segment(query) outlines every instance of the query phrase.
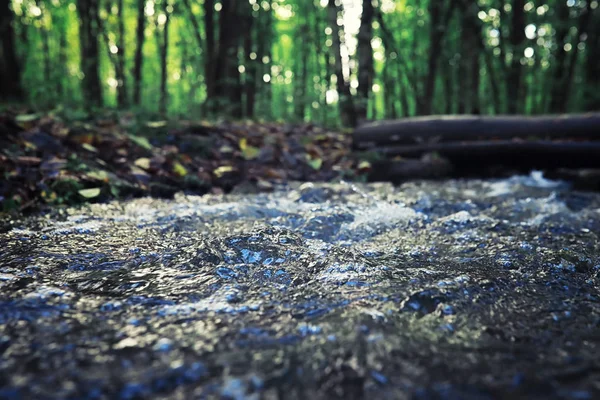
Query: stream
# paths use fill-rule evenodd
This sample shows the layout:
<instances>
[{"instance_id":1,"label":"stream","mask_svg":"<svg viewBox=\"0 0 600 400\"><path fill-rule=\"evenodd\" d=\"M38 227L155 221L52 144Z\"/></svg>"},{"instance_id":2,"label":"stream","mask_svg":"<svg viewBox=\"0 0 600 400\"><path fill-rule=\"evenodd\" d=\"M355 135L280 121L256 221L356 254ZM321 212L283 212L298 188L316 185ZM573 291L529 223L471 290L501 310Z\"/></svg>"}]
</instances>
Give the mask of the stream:
<instances>
[{"instance_id":1,"label":"stream","mask_svg":"<svg viewBox=\"0 0 600 400\"><path fill-rule=\"evenodd\" d=\"M546 180L538 173L501 180L461 180L407 183L396 187L389 184L287 184L270 193L193 196L179 193L172 201L146 198L60 210L0 222L0 399L131 399L146 398L305 399L309 398L466 399L526 398L591 399L600 397L600 194L572 191L566 183Z\"/></svg>"}]
</instances>

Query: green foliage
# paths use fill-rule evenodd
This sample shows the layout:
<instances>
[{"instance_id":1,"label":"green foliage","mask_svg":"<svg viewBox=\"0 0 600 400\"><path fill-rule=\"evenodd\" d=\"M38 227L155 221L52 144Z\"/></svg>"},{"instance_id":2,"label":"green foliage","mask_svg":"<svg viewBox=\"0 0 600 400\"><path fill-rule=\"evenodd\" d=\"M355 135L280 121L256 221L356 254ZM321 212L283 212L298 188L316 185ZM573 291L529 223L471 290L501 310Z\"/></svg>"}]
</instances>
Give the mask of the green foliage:
<instances>
[{"instance_id":1,"label":"green foliage","mask_svg":"<svg viewBox=\"0 0 600 400\"><path fill-rule=\"evenodd\" d=\"M443 15L454 4L446 25L432 27L431 0L379 0L374 24L373 51L375 62L367 118L378 119L417 115L422 101L431 101L433 113L479 112L484 113L505 113L509 102L519 102L518 112L532 114L553 111L548 96L564 96L564 111L590 109L586 95L598 81L589 71L595 57L586 43L599 36L592 28L600 23L598 0L569 2L570 16L567 21L560 20L555 10L561 2L552 0L525 3L526 37L524 45L514 50L509 42L512 14L511 1L481 0L474 2L451 0L437 2ZM335 77L332 61L332 38L326 10L327 0L249 0L248 15L254 21L247 33L250 42L240 43L236 61L240 70L241 101L245 106L251 101L246 89L255 85L253 112L244 112L244 117L260 120L291 121L310 120L333 126L339 123ZM100 0L100 20L105 33L99 39L99 69L105 107L117 107L117 58L123 54L124 80L128 95L128 105L152 121L164 121L164 115L160 115L160 47L158 37L164 26L165 10L170 10L166 84L169 116L213 119L234 106L229 99L217 99L218 108L211 110L207 93L206 50L195 38L206 40L203 1L193 3L190 10L183 6L183 1L147 0L140 105L132 105L134 55L136 46L137 0L124 0L123 23L125 28L123 40L119 42L117 4L116 0ZM79 16L75 0L13 0L16 23L17 53L22 69L22 83L29 103L35 110L57 108L68 120L83 119L89 114L80 110L84 100L81 88L81 49L79 37ZM344 77L355 95L357 84L356 41L362 0L342 2L347 6L339 16L343 24ZM433 28L444 30L442 50L436 57L437 72L434 76L434 94L432 100L423 97L430 66L432 46L430 33ZM522 77L521 99L508 99L505 84L508 65L514 56L519 57ZM475 40L482 45L472 56L463 45L468 11L462 3L476 8L473 22L481 35ZM478 86L467 94L465 62L475 65ZM566 52L565 74L556 71L556 63L562 51ZM562 93L552 92L557 79L568 80ZM564 24L568 25L563 43L557 43L556 33ZM218 19L222 5L216 1L216 36L218 40ZM199 22L199 33L190 22L192 17ZM583 21L586 12L593 13L586 26ZM149 143L140 141L140 146L150 148ZM573 71L571 77L564 77L568 69ZM462 101L467 103L467 109L462 110Z\"/></svg>"}]
</instances>

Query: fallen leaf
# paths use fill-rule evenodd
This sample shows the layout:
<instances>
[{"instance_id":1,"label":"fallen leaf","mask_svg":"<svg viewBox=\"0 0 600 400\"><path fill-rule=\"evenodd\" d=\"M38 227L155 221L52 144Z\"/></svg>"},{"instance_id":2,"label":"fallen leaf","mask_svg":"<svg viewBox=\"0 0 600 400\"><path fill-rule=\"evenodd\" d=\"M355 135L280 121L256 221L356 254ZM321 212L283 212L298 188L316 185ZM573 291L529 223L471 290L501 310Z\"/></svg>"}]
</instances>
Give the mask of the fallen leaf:
<instances>
[{"instance_id":1,"label":"fallen leaf","mask_svg":"<svg viewBox=\"0 0 600 400\"><path fill-rule=\"evenodd\" d=\"M95 138L93 133L81 133L83 134L78 134L74 135L71 139L75 142L82 144L90 144L94 142Z\"/></svg>"},{"instance_id":2,"label":"fallen leaf","mask_svg":"<svg viewBox=\"0 0 600 400\"><path fill-rule=\"evenodd\" d=\"M82 189L78 191L80 195L87 199L91 199L97 197L101 192L101 188L90 188L88 189Z\"/></svg>"},{"instance_id":3,"label":"fallen leaf","mask_svg":"<svg viewBox=\"0 0 600 400\"><path fill-rule=\"evenodd\" d=\"M229 165L225 165L217 168L213 171L214 175L218 178L222 177L225 174L233 171L233 167Z\"/></svg>"},{"instance_id":4,"label":"fallen leaf","mask_svg":"<svg viewBox=\"0 0 600 400\"><path fill-rule=\"evenodd\" d=\"M136 159L134 163L137 167L148 170L150 168L150 164L151 160L148 158L144 157Z\"/></svg>"},{"instance_id":5,"label":"fallen leaf","mask_svg":"<svg viewBox=\"0 0 600 400\"><path fill-rule=\"evenodd\" d=\"M176 161L176 162L173 163L173 172L179 176L182 177L186 176L188 172L186 168L180 163Z\"/></svg>"},{"instance_id":6,"label":"fallen leaf","mask_svg":"<svg viewBox=\"0 0 600 400\"><path fill-rule=\"evenodd\" d=\"M249 160L254 159L259 155L260 151L261 150L256 147L247 144L247 138L241 138L239 141L239 147L242 152L244 159Z\"/></svg>"},{"instance_id":7,"label":"fallen leaf","mask_svg":"<svg viewBox=\"0 0 600 400\"><path fill-rule=\"evenodd\" d=\"M152 144L151 144L147 138L130 134L129 137L134 143L143 148L147 150L152 150L153 148Z\"/></svg>"},{"instance_id":8,"label":"fallen leaf","mask_svg":"<svg viewBox=\"0 0 600 400\"><path fill-rule=\"evenodd\" d=\"M109 178L108 174L106 171L100 170L95 170L97 171L92 171L87 173L86 176L87 177L91 179L106 182L108 182Z\"/></svg>"},{"instance_id":9,"label":"fallen leaf","mask_svg":"<svg viewBox=\"0 0 600 400\"><path fill-rule=\"evenodd\" d=\"M15 123L19 126L24 129L29 129L33 127L36 123L36 121L40 118L40 114L24 114L20 115L15 116Z\"/></svg>"},{"instance_id":10,"label":"fallen leaf","mask_svg":"<svg viewBox=\"0 0 600 400\"><path fill-rule=\"evenodd\" d=\"M367 161L363 161L359 163L357 168L359 169L357 170L367 170L371 169L371 163Z\"/></svg>"},{"instance_id":11,"label":"fallen leaf","mask_svg":"<svg viewBox=\"0 0 600 400\"><path fill-rule=\"evenodd\" d=\"M92 145L88 143L83 143L82 146L85 149L91 152L97 153L98 151L98 149Z\"/></svg>"},{"instance_id":12,"label":"fallen leaf","mask_svg":"<svg viewBox=\"0 0 600 400\"><path fill-rule=\"evenodd\" d=\"M21 165L33 166L38 165L41 163L41 159L37 157L25 156L19 156L21 157L17 157L16 162Z\"/></svg>"},{"instance_id":13,"label":"fallen leaf","mask_svg":"<svg viewBox=\"0 0 600 400\"><path fill-rule=\"evenodd\" d=\"M167 125L167 121L150 121L145 125L150 128L158 128L163 127Z\"/></svg>"},{"instance_id":14,"label":"fallen leaf","mask_svg":"<svg viewBox=\"0 0 600 400\"><path fill-rule=\"evenodd\" d=\"M283 172L274 168L268 168L264 170L264 175L269 178L278 179L284 179L285 175Z\"/></svg>"},{"instance_id":15,"label":"fallen leaf","mask_svg":"<svg viewBox=\"0 0 600 400\"><path fill-rule=\"evenodd\" d=\"M248 146L247 142L247 138L241 138L239 141L239 146L240 150L244 151L247 147Z\"/></svg>"},{"instance_id":16,"label":"fallen leaf","mask_svg":"<svg viewBox=\"0 0 600 400\"><path fill-rule=\"evenodd\" d=\"M273 190L273 185L269 182L265 180L261 180L259 179L257 183L257 186L260 190L265 191L269 191Z\"/></svg>"},{"instance_id":17,"label":"fallen leaf","mask_svg":"<svg viewBox=\"0 0 600 400\"><path fill-rule=\"evenodd\" d=\"M15 117L15 121L18 123L22 123L34 121L40 118L40 115L36 113L37 114L24 114L18 115Z\"/></svg>"},{"instance_id":18,"label":"fallen leaf","mask_svg":"<svg viewBox=\"0 0 600 400\"><path fill-rule=\"evenodd\" d=\"M242 152L244 159L249 160L255 159L259 155L260 151L261 150L256 147L250 146L247 146Z\"/></svg>"},{"instance_id":19,"label":"fallen leaf","mask_svg":"<svg viewBox=\"0 0 600 400\"><path fill-rule=\"evenodd\" d=\"M322 166L323 162L321 158L317 158L311 159L308 157L307 158L307 162L309 166L315 170L320 170Z\"/></svg>"}]
</instances>

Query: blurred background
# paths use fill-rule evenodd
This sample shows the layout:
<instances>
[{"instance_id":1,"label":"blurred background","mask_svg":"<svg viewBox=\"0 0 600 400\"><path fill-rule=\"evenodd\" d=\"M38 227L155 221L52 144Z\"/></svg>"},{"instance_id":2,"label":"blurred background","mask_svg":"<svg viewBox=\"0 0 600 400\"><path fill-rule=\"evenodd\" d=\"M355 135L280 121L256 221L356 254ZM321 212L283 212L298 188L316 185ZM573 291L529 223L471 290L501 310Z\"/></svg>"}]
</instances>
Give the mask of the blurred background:
<instances>
[{"instance_id":1,"label":"blurred background","mask_svg":"<svg viewBox=\"0 0 600 400\"><path fill-rule=\"evenodd\" d=\"M598 0L207 0L0 0L0 98L4 103L17 102L43 111L62 107L71 109L116 108L166 117L224 118L295 122L312 121L331 126L351 126L364 119L386 119L433 114L536 114L600 110L600 14Z\"/></svg>"}]
</instances>

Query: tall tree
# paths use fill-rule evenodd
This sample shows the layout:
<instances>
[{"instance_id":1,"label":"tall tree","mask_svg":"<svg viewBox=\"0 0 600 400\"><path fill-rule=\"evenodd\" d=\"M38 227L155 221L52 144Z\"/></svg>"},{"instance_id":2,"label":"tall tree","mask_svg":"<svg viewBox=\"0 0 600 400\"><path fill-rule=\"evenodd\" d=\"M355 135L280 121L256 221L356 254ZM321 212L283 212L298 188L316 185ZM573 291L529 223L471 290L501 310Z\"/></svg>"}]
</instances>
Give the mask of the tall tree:
<instances>
[{"instance_id":1,"label":"tall tree","mask_svg":"<svg viewBox=\"0 0 600 400\"><path fill-rule=\"evenodd\" d=\"M69 95L67 89L69 76L68 71L68 46L67 42L68 28L68 19L65 14L67 10L59 3L54 5L52 12L52 21L53 27L56 27L54 34L58 46L55 57L53 69L55 73L54 78L55 80L56 94L60 100L68 99Z\"/></svg>"},{"instance_id":2,"label":"tall tree","mask_svg":"<svg viewBox=\"0 0 600 400\"><path fill-rule=\"evenodd\" d=\"M409 105L409 92L416 96L418 92L417 83L415 82L416 71L408 65L403 55L400 51L400 47L397 45L393 34L388 27L381 10L376 12L381 32L382 42L386 52L386 60L392 59L400 66L393 69L398 73L398 81L391 82L391 86L396 86L397 82L400 87L400 102L402 106L402 114L405 116L411 116L411 111ZM387 83L385 88L388 92L392 88Z\"/></svg>"},{"instance_id":3,"label":"tall tree","mask_svg":"<svg viewBox=\"0 0 600 400\"><path fill-rule=\"evenodd\" d=\"M274 17L272 7L264 7L264 2L258 14L258 22L259 26L257 30L257 63L262 67L258 67L257 82L260 83L260 103L260 112L266 118L272 118L273 114L273 91L271 83L272 77L273 55L272 51L274 39L276 33L274 29Z\"/></svg>"},{"instance_id":4,"label":"tall tree","mask_svg":"<svg viewBox=\"0 0 600 400\"><path fill-rule=\"evenodd\" d=\"M550 96L550 112L557 112L564 108L565 99L563 98L564 94L562 89L565 71L568 60L568 51L565 47L567 44L567 40L570 28L569 24L571 8L566 1L559 1L556 9L557 15L557 19L554 24L556 27L556 48L554 56L556 61L553 64L553 85Z\"/></svg>"},{"instance_id":5,"label":"tall tree","mask_svg":"<svg viewBox=\"0 0 600 400\"><path fill-rule=\"evenodd\" d=\"M204 63L204 80L206 91L205 111L215 112L214 102L215 92L215 25L214 0L205 0L203 5L204 19L204 39L202 36L202 29L194 13L191 0L182 0L187 10L188 16L193 28L193 32L199 47L204 49L203 59Z\"/></svg>"},{"instance_id":6,"label":"tall tree","mask_svg":"<svg viewBox=\"0 0 600 400\"><path fill-rule=\"evenodd\" d=\"M428 115L432 113L433 102L437 73L443 40L445 32L458 0L451 0L444 11L444 1L440 0L434 0L429 2L430 26L430 44L427 65L427 75L425 85L425 90L418 102L418 113L422 115Z\"/></svg>"},{"instance_id":7,"label":"tall tree","mask_svg":"<svg viewBox=\"0 0 600 400\"><path fill-rule=\"evenodd\" d=\"M328 19L332 34L332 48L334 60L337 90L339 99L338 99L341 118L343 126L356 126L357 122L350 86L346 81L343 74L343 66L341 54L341 31L338 24L338 16L340 6L337 5L335 0L328 0Z\"/></svg>"},{"instance_id":8,"label":"tall tree","mask_svg":"<svg viewBox=\"0 0 600 400\"><path fill-rule=\"evenodd\" d=\"M120 108L127 106L128 101L125 66L125 33L123 7L123 0L116 0L116 4L111 0L105 2L107 19L101 27L108 51L108 55L114 67L117 84L117 104ZM111 25L111 16L116 20L116 40L113 42L108 34L114 29ZM113 15L113 9L117 9L116 15Z\"/></svg>"},{"instance_id":9,"label":"tall tree","mask_svg":"<svg viewBox=\"0 0 600 400\"><path fill-rule=\"evenodd\" d=\"M569 30L573 24L570 15L570 7L562 1L562 5L559 9L559 26L557 30L557 65L555 66L554 83L551 93L550 111L556 113L567 111L571 86L579 52L579 41L586 36L593 10L591 4L593 3L589 0L581 11L577 28L577 33L573 44L566 42Z\"/></svg>"},{"instance_id":10,"label":"tall tree","mask_svg":"<svg viewBox=\"0 0 600 400\"><path fill-rule=\"evenodd\" d=\"M23 99L23 91L21 87L21 73L15 45L15 37L13 28L14 18L14 13L10 6L11 0L0 0L0 101L15 100L19 101Z\"/></svg>"},{"instance_id":11,"label":"tall tree","mask_svg":"<svg viewBox=\"0 0 600 400\"><path fill-rule=\"evenodd\" d=\"M509 35L509 39L512 49L512 56L510 65L507 76L507 86L508 108L509 113L516 113L520 108L520 95L522 87L522 77L521 58L523 54L523 46L525 39L525 0L514 0L512 6L512 14L511 27Z\"/></svg>"},{"instance_id":12,"label":"tall tree","mask_svg":"<svg viewBox=\"0 0 600 400\"><path fill-rule=\"evenodd\" d=\"M357 100L356 104L357 110L357 116L358 120L366 120L367 116L367 110L370 96L373 84L374 74L374 69L373 50L371 42L373 38L373 22L375 11L372 0L363 0L362 5L361 25L358 34L358 45L357 49L358 57L358 77Z\"/></svg>"},{"instance_id":13,"label":"tall tree","mask_svg":"<svg viewBox=\"0 0 600 400\"><path fill-rule=\"evenodd\" d=\"M167 112L168 91L167 87L168 67L169 32L169 26L171 18L172 6L168 0L163 0L163 5L162 13L157 18L157 39L159 51L160 75L160 86L159 109L160 114L164 116Z\"/></svg>"},{"instance_id":14,"label":"tall tree","mask_svg":"<svg viewBox=\"0 0 600 400\"><path fill-rule=\"evenodd\" d=\"M51 83L53 77L51 76L52 64L50 50L50 43L49 45L50 38L49 29L46 23L46 14L47 12L45 3L35 0L34 4L37 6L40 11L40 14L38 18L39 22L39 33L41 41L42 47L43 69L44 83L47 85Z\"/></svg>"},{"instance_id":15,"label":"tall tree","mask_svg":"<svg viewBox=\"0 0 600 400\"><path fill-rule=\"evenodd\" d=\"M596 9L586 43L586 60L584 68L584 82L585 86L583 92L583 109L587 111L600 111L600 12Z\"/></svg>"},{"instance_id":16,"label":"tall tree","mask_svg":"<svg viewBox=\"0 0 600 400\"><path fill-rule=\"evenodd\" d=\"M255 37L254 20L252 13L249 13L244 21L246 34L244 38L244 61L245 67L244 82L245 102L244 117L250 119L254 117L257 80L256 72L257 70L256 66L257 62L254 46Z\"/></svg>"},{"instance_id":17,"label":"tall tree","mask_svg":"<svg viewBox=\"0 0 600 400\"><path fill-rule=\"evenodd\" d=\"M477 3L469 0L460 0L461 18L461 31L460 42L461 50L459 68L459 94L458 99L459 109L459 113L479 113L480 107L479 101L480 67L480 56L483 50L482 36L477 14L479 10Z\"/></svg>"},{"instance_id":18,"label":"tall tree","mask_svg":"<svg viewBox=\"0 0 600 400\"><path fill-rule=\"evenodd\" d=\"M125 29L124 6L124 0L117 0L117 18L118 32L116 48L117 46L117 63L118 67L117 74L117 80L118 84L117 89L117 102L120 107L125 107L128 103L127 85L125 67Z\"/></svg>"},{"instance_id":19,"label":"tall tree","mask_svg":"<svg viewBox=\"0 0 600 400\"><path fill-rule=\"evenodd\" d=\"M222 6L219 17L219 45L215 67L215 95L219 109L226 114L236 118L242 117L242 93L241 78L239 70L239 55L240 47L242 43L243 23L247 14L251 9L248 3L234 0L222 0Z\"/></svg>"},{"instance_id":20,"label":"tall tree","mask_svg":"<svg viewBox=\"0 0 600 400\"><path fill-rule=\"evenodd\" d=\"M215 73L215 60L216 54L215 29L214 0L204 0L204 26L206 39L205 40L205 67L204 71L205 83L207 94L207 98L210 102L213 99L215 91L215 82L216 78Z\"/></svg>"},{"instance_id":21,"label":"tall tree","mask_svg":"<svg viewBox=\"0 0 600 400\"><path fill-rule=\"evenodd\" d=\"M134 60L133 75L134 84L133 95L133 101L136 106L140 106L141 96L142 76L143 54L143 48L145 40L145 24L146 26L145 8L146 0L137 0L137 15L136 38L136 44Z\"/></svg>"},{"instance_id":22,"label":"tall tree","mask_svg":"<svg viewBox=\"0 0 600 400\"><path fill-rule=\"evenodd\" d=\"M77 0L77 9L79 16L79 32L81 52L81 69L83 74L82 87L84 95L84 101L87 107L98 106L102 105L102 90L100 81L99 68L100 60L98 39L100 35L99 4L98 0Z\"/></svg>"},{"instance_id":23,"label":"tall tree","mask_svg":"<svg viewBox=\"0 0 600 400\"><path fill-rule=\"evenodd\" d=\"M309 16L307 13L307 4L303 2L298 3L296 13L296 22L297 20L296 31L297 37L303 38L294 57L294 106L294 114L297 120L303 120L306 113L306 107L308 102L307 85L308 76L309 50L310 39L309 38L310 32L308 28L308 23Z\"/></svg>"}]
</instances>

